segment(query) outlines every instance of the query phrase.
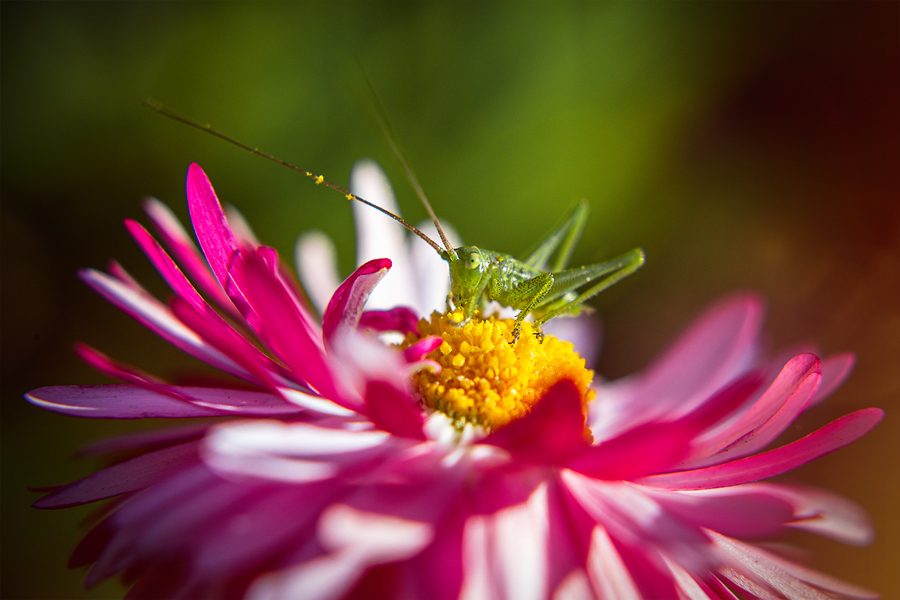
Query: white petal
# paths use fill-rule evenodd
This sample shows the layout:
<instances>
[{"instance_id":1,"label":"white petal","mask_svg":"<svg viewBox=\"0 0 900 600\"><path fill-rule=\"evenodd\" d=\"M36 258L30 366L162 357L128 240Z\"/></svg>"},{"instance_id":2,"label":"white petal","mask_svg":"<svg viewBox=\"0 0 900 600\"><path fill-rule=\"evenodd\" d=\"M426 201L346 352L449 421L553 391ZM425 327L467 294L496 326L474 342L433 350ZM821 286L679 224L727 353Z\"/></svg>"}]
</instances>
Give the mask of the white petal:
<instances>
[{"instance_id":1,"label":"white petal","mask_svg":"<svg viewBox=\"0 0 900 600\"><path fill-rule=\"evenodd\" d=\"M228 424L217 427L207 438L207 445L211 450L228 454L244 454L248 455L264 453L295 457L320 457L375 448L390 439L390 434L380 431L356 431L324 427L306 423L298 423L288 424L272 420L255 420Z\"/></svg>"},{"instance_id":2,"label":"white petal","mask_svg":"<svg viewBox=\"0 0 900 600\"><path fill-rule=\"evenodd\" d=\"M223 209L225 213L228 224L236 238L252 246L256 247L261 245L254 233L248 222L241 212L233 205L227 204Z\"/></svg>"},{"instance_id":3,"label":"white petal","mask_svg":"<svg viewBox=\"0 0 900 600\"><path fill-rule=\"evenodd\" d=\"M356 413L335 403L328 399L285 387L279 387L278 389L281 396L290 402L297 405L314 411L323 414L339 416L349 416Z\"/></svg>"},{"instance_id":4,"label":"white petal","mask_svg":"<svg viewBox=\"0 0 900 600\"><path fill-rule=\"evenodd\" d=\"M341 554L332 554L318 557L290 568L261 577L252 584L247 593L248 600L284 600L294 598L306 600L335 600L344 596L356 583L364 572L366 566L355 556L346 557Z\"/></svg>"},{"instance_id":5,"label":"white petal","mask_svg":"<svg viewBox=\"0 0 900 600\"><path fill-rule=\"evenodd\" d=\"M291 424L265 420L222 425L214 429L204 441L202 452L205 462L214 469L222 473L292 482L306 482L327 479L337 474L344 464L356 462L381 453L382 447L389 439L389 434L375 431L361 432L327 428L303 423Z\"/></svg>"},{"instance_id":6,"label":"white petal","mask_svg":"<svg viewBox=\"0 0 900 600\"><path fill-rule=\"evenodd\" d=\"M318 537L323 546L330 551L351 551L355 554L365 557L367 564L371 565L393 562L410 558L417 554L429 544L433 537L433 530L430 524L396 516L360 510L344 504L330 506L320 518L318 529Z\"/></svg>"},{"instance_id":7,"label":"white petal","mask_svg":"<svg viewBox=\"0 0 900 600\"><path fill-rule=\"evenodd\" d=\"M385 309L401 305L412 306L415 298L410 262L406 246L406 229L396 221L370 207L354 201L353 208L357 234L357 265L378 258L390 258L394 264L386 277L370 296L367 305L371 309ZM355 194L396 215L400 215L396 200L386 175L373 160L361 160L355 164L351 173L350 190Z\"/></svg>"},{"instance_id":8,"label":"white petal","mask_svg":"<svg viewBox=\"0 0 900 600\"><path fill-rule=\"evenodd\" d=\"M592 584L599 598L606 599L639 600L641 596L622 559L605 529L599 525L592 530L590 546L587 559L588 574Z\"/></svg>"},{"instance_id":9,"label":"white petal","mask_svg":"<svg viewBox=\"0 0 900 600\"><path fill-rule=\"evenodd\" d=\"M477 515L469 518L465 526L463 541L464 582L460 597L469 600L487 598L509 600L546 598L547 592L548 570L548 525L546 488L543 484L535 490L526 502L506 508L489 515Z\"/></svg>"},{"instance_id":10,"label":"white petal","mask_svg":"<svg viewBox=\"0 0 900 600\"><path fill-rule=\"evenodd\" d=\"M414 283L416 290L415 302L413 306L421 315L427 315L436 310L443 312L446 306L446 298L449 291L449 265L426 243L417 237L412 237L410 245L414 272ZM416 226L426 235L440 244L440 238L434 225L429 221L423 221ZM441 225L452 246L456 247L460 246L461 242L458 235L452 226L442 221Z\"/></svg>"},{"instance_id":11,"label":"white petal","mask_svg":"<svg viewBox=\"0 0 900 600\"><path fill-rule=\"evenodd\" d=\"M561 317L553 319L543 326L544 332L558 338L572 343L576 352L585 360L586 368L591 369L593 368L599 355L601 340L601 325L599 320L595 315L583 314L572 317Z\"/></svg>"},{"instance_id":12,"label":"white petal","mask_svg":"<svg viewBox=\"0 0 900 600\"><path fill-rule=\"evenodd\" d=\"M299 278L307 295L319 313L322 315L332 295L339 285L340 281L337 265L336 251L333 243L324 233L317 231L310 231L299 236L295 245L295 263Z\"/></svg>"},{"instance_id":13,"label":"white petal","mask_svg":"<svg viewBox=\"0 0 900 600\"><path fill-rule=\"evenodd\" d=\"M567 575L557 587L551 600L591 600L596 597L591 588L587 575L583 569L576 569Z\"/></svg>"}]
</instances>

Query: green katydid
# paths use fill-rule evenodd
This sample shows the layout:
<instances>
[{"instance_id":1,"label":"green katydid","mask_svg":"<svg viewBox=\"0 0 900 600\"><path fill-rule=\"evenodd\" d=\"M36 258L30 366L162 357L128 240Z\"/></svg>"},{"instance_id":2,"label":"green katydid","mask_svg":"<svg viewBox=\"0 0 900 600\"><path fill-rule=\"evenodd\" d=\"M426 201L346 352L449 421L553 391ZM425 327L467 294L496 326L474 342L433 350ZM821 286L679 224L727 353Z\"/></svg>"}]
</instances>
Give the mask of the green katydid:
<instances>
[{"instance_id":1,"label":"green katydid","mask_svg":"<svg viewBox=\"0 0 900 600\"><path fill-rule=\"evenodd\" d=\"M397 215L317 175L242 143L215 130L174 113L150 99L146 105L160 114L211 134L254 154L303 174L343 194L348 199L360 202L390 217L431 246L449 264L450 290L447 300L447 309L463 313L460 326L470 321L486 298L518 310L510 344L517 342L524 319L532 314L535 334L542 339L541 326L556 316L578 314L586 309L585 302L637 270L644 264L645 256L642 249L636 248L612 260L596 264L566 269L569 258L584 229L588 208L584 200L578 203L561 225L553 231L526 257L520 260L508 255L471 246L452 247L386 119L378 124L387 138L389 149L400 165L438 231L443 247Z\"/></svg>"}]
</instances>

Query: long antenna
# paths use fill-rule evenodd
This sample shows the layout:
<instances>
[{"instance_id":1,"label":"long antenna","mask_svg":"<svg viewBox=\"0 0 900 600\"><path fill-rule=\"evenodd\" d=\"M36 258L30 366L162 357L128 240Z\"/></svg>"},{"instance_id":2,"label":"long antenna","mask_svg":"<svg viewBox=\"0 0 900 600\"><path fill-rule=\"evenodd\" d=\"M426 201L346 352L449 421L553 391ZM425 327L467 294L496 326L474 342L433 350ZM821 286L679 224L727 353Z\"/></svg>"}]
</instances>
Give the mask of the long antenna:
<instances>
[{"instance_id":1,"label":"long antenna","mask_svg":"<svg viewBox=\"0 0 900 600\"><path fill-rule=\"evenodd\" d=\"M393 219L434 248L442 258L449 260L449 256L456 258L455 253L438 225L438 229L444 242L449 250L445 250L421 231L398 216L385 209L350 192L342 187L324 179L323 175L316 175L299 167L240 142L214 129L209 125L202 125L167 109L151 97L144 102L145 106L164 116L213 135L225 141L251 153L312 178L316 184L323 184L341 193L349 200L355 200L377 210ZM437 224L436 218L425 200L426 206Z\"/></svg>"},{"instance_id":2,"label":"long antenna","mask_svg":"<svg viewBox=\"0 0 900 600\"><path fill-rule=\"evenodd\" d=\"M371 80L360 63L360 70L366 83L371 101L371 113L379 132L389 151L404 173L408 181L424 206L435 226L444 245L452 260L457 258L455 251L445 234L438 219L419 182L411 166L407 156L392 125L387 112Z\"/></svg>"}]
</instances>

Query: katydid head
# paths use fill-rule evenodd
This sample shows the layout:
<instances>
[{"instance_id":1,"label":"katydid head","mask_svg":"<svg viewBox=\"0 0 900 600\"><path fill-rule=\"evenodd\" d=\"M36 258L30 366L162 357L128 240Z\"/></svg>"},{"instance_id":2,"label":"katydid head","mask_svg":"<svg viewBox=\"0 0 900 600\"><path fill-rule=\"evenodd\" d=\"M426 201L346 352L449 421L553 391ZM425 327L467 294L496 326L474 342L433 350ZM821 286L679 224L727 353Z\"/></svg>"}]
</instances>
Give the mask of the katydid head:
<instances>
[{"instance_id":1,"label":"katydid head","mask_svg":"<svg viewBox=\"0 0 900 600\"><path fill-rule=\"evenodd\" d=\"M455 306L465 305L472 301L479 290L484 288L481 284L490 264L489 257L478 247L471 246L455 248L456 260L444 257L449 262L451 291L451 297Z\"/></svg>"}]
</instances>

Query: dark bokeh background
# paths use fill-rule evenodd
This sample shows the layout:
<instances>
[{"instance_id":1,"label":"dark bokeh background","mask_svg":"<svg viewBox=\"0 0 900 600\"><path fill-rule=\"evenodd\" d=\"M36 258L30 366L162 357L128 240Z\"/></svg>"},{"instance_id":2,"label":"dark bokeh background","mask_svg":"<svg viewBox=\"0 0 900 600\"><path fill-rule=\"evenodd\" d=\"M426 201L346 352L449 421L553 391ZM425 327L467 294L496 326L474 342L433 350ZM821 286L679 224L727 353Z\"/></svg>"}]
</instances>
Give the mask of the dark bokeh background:
<instances>
[{"instance_id":1,"label":"dark bokeh background","mask_svg":"<svg viewBox=\"0 0 900 600\"><path fill-rule=\"evenodd\" d=\"M417 220L425 217L355 101L358 58L372 75L438 215L455 225L467 242L515 254L523 250L580 197L589 198L593 214L574 260L586 264L642 244L650 257L643 271L595 301L607 329L599 372L613 378L639 369L708 302L735 289L759 289L769 300L768 332L774 349L810 339L827 351L854 350L860 359L854 376L829 402L802 418L789 434L796 437L856 408L882 406L889 416L867 439L792 474L790 478L837 490L862 504L873 516L879 539L864 550L804 537L814 565L895 598L900 597L900 426L900 258L900 3L880 3L421 4L412 2L265 4L67 4L2 2L2 598L102 598L122 595L115 581L84 593L80 573L64 570L86 510L42 512L27 507L37 496L25 487L60 482L91 472L97 464L73 459L74 449L89 440L160 423L88 421L51 415L24 403L23 392L43 385L105 382L75 359L70 344L81 339L119 358L172 379L200 367L91 294L74 276L78 267L102 267L114 256L159 294L164 288L126 236L120 221L138 215L142 196L155 194L185 217L184 176L190 160L201 163L223 199L240 207L262 239L288 256L297 232L319 227L339 241L345 273L352 267L351 211L343 199L289 172L141 108L148 96L290 161L344 183L354 159L370 155L383 163L395 183L405 215Z\"/></svg>"}]
</instances>

